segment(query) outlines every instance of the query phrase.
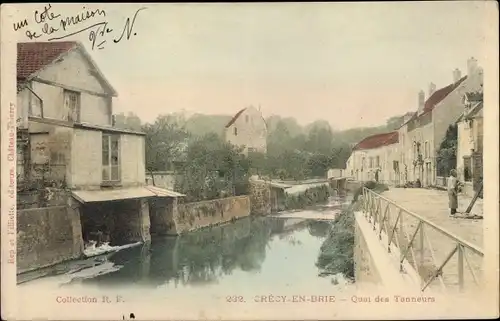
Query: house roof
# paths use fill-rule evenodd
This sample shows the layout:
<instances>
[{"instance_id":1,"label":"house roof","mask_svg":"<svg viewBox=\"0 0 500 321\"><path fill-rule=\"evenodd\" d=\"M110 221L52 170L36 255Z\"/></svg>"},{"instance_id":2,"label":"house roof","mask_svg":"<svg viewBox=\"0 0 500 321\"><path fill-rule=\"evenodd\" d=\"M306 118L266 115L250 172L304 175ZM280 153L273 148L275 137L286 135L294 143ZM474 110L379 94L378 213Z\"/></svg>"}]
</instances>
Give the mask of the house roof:
<instances>
[{"instance_id":1,"label":"house roof","mask_svg":"<svg viewBox=\"0 0 500 321\"><path fill-rule=\"evenodd\" d=\"M238 118L247 108L244 108L242 109L236 113L232 119L226 124L225 128L227 128L231 126Z\"/></svg>"},{"instance_id":2,"label":"house roof","mask_svg":"<svg viewBox=\"0 0 500 321\"><path fill-rule=\"evenodd\" d=\"M482 118L483 116L483 101L481 101L474 103L476 104L466 111L458 118L457 123L465 119L469 119L467 120L478 118Z\"/></svg>"},{"instance_id":3,"label":"house roof","mask_svg":"<svg viewBox=\"0 0 500 321\"><path fill-rule=\"evenodd\" d=\"M354 146L353 150L371 149L389 145L396 143L398 143L398 131L393 131L393 132L378 134L367 137L362 140Z\"/></svg>"},{"instance_id":4,"label":"house roof","mask_svg":"<svg viewBox=\"0 0 500 321\"><path fill-rule=\"evenodd\" d=\"M424 113L426 113L433 110L438 103L439 103L458 87L467 77L466 75L459 80L458 81L440 89L434 92L426 101L424 107Z\"/></svg>"},{"instance_id":5,"label":"house roof","mask_svg":"<svg viewBox=\"0 0 500 321\"><path fill-rule=\"evenodd\" d=\"M51 65L55 62L63 57L73 50L79 50L88 61L97 75L99 80L102 84L113 96L117 95L116 91L106 79L94 61L81 43L74 41L53 41L49 42L39 42L17 43L17 77L18 83L17 90L23 89L23 85L35 77L43 70Z\"/></svg>"},{"instance_id":6,"label":"house roof","mask_svg":"<svg viewBox=\"0 0 500 321\"><path fill-rule=\"evenodd\" d=\"M425 114L433 110L437 104L438 104L443 100L461 84L468 76L463 76L460 80L445 87L441 88L433 93L426 101L424 105L424 109L422 114ZM417 112L413 112L413 116L400 126L399 128L401 128L419 116Z\"/></svg>"},{"instance_id":7,"label":"house roof","mask_svg":"<svg viewBox=\"0 0 500 321\"><path fill-rule=\"evenodd\" d=\"M465 93L465 96L469 102L476 102L483 101L483 93L481 92L469 92Z\"/></svg>"},{"instance_id":8,"label":"house roof","mask_svg":"<svg viewBox=\"0 0 500 321\"><path fill-rule=\"evenodd\" d=\"M72 41L65 41L63 42L41 42L19 43L17 45L17 78L22 80L27 79L32 75L43 69L49 65L63 54L65 54L76 46L76 42Z\"/></svg>"}]
</instances>

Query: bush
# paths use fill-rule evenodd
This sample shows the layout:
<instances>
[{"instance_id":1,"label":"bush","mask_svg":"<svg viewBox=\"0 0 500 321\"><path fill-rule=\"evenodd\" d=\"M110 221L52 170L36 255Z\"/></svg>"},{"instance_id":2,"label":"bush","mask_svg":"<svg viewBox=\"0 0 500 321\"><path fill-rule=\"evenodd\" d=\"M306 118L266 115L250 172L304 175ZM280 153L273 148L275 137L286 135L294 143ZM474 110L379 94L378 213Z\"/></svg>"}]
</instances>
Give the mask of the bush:
<instances>
[{"instance_id":1,"label":"bush","mask_svg":"<svg viewBox=\"0 0 500 321\"><path fill-rule=\"evenodd\" d=\"M378 193L380 193L389 190L388 186L386 184L380 183L373 181L368 181L370 182L365 182L361 187L357 189L354 195L352 202L353 203L357 202L358 199L361 194L362 196L363 191L363 187L365 187Z\"/></svg>"},{"instance_id":2,"label":"bush","mask_svg":"<svg viewBox=\"0 0 500 321\"><path fill-rule=\"evenodd\" d=\"M327 201L330 195L329 190L327 186L320 186L318 187L314 187L306 190L305 192L298 195L285 195L285 209L288 210L303 209L309 206L316 205L314 204L322 203Z\"/></svg>"},{"instance_id":3,"label":"bush","mask_svg":"<svg viewBox=\"0 0 500 321\"><path fill-rule=\"evenodd\" d=\"M320 253L317 260L316 265L320 270L321 275L335 275L340 273L348 279L353 280L354 278L354 223L353 206L351 206L346 210L341 212L335 219L327 237L320 248Z\"/></svg>"}]
</instances>

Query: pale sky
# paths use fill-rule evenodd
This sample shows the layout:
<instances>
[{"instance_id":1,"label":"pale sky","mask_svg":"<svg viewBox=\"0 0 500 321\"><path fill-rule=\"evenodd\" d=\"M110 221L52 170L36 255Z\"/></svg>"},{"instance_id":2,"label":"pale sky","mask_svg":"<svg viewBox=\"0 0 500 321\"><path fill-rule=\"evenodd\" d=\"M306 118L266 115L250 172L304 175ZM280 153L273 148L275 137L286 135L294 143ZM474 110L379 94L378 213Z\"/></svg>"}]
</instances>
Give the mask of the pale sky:
<instances>
[{"instance_id":1,"label":"pale sky","mask_svg":"<svg viewBox=\"0 0 500 321\"><path fill-rule=\"evenodd\" d=\"M95 4L80 5L53 4L50 11L62 16L50 22L55 27L63 15L76 15L88 9L106 11L106 17L96 17L53 34L61 36L105 20L113 31L102 39L109 39L102 50L92 50L88 31L65 39L82 41L105 75L120 94L114 103L114 113L133 111L144 120L151 121L159 114L184 110L208 114L232 114L249 105L261 105L264 116L275 114L294 117L303 124L319 119L328 121L337 129L383 124L389 117L417 109L417 93L422 88L427 94L429 83L433 82L440 88L452 82L452 70L459 68L465 76L467 59L473 55L481 63L485 56L486 10L498 10L482 2L430 2L393 3L257 4ZM42 25L36 25L33 19L33 10L43 11L43 3L18 6L17 19L28 18L29 27L16 31L18 41L28 41L25 34L26 29L41 30ZM132 17L139 7L148 7L137 14L132 37L113 44L112 38L118 38L127 17ZM37 41L45 41L52 36L43 35Z\"/></svg>"}]
</instances>

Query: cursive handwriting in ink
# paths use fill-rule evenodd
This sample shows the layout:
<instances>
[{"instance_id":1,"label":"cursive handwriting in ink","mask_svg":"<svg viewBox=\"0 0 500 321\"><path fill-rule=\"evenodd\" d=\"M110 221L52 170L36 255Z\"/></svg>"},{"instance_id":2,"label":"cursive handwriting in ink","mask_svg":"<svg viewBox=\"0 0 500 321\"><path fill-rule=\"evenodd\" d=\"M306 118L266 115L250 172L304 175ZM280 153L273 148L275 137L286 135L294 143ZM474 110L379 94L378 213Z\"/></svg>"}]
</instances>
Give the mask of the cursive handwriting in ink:
<instances>
[{"instance_id":1,"label":"cursive handwriting in ink","mask_svg":"<svg viewBox=\"0 0 500 321\"><path fill-rule=\"evenodd\" d=\"M51 41L63 39L80 33L84 32L84 31L92 29L98 26L101 26L107 24L106 22L100 22L77 31L63 36L50 38L49 37L48 41Z\"/></svg>"},{"instance_id":2,"label":"cursive handwriting in ink","mask_svg":"<svg viewBox=\"0 0 500 321\"><path fill-rule=\"evenodd\" d=\"M33 32L29 30L28 29L25 33L27 37L31 40L38 38L42 36L41 34L37 34L36 32Z\"/></svg>"},{"instance_id":3,"label":"cursive handwriting in ink","mask_svg":"<svg viewBox=\"0 0 500 321\"><path fill-rule=\"evenodd\" d=\"M60 29L56 28L55 28L51 26L50 27L48 23L44 23L44 25L41 30L42 30L43 33L49 35L53 33L58 31Z\"/></svg>"},{"instance_id":4,"label":"cursive handwriting in ink","mask_svg":"<svg viewBox=\"0 0 500 321\"><path fill-rule=\"evenodd\" d=\"M94 30L90 31L89 35L89 39L92 43L92 49L93 51L96 46L96 44L98 37L103 37L107 34L113 31L113 29L108 28L107 24L109 23L105 22L104 24L97 27L97 30ZM104 49L103 45L108 41L106 40L102 40L97 44L97 48L100 49Z\"/></svg>"},{"instance_id":5,"label":"cursive handwriting in ink","mask_svg":"<svg viewBox=\"0 0 500 321\"><path fill-rule=\"evenodd\" d=\"M35 21L37 24L44 23L48 20L49 21L53 20L61 16L60 14L55 14L49 10L53 9L50 3L49 6L44 6L44 9L40 14L38 10L35 11L34 14Z\"/></svg>"},{"instance_id":6,"label":"cursive handwriting in ink","mask_svg":"<svg viewBox=\"0 0 500 321\"><path fill-rule=\"evenodd\" d=\"M130 22L130 18L127 18L124 28L121 35L120 35L119 39L114 39L113 42L116 43L120 42L125 34L126 32L127 36L127 40L129 40L132 33L134 24L138 14L141 11L146 9L148 9L144 7L142 8L141 8L136 11L132 20L132 22ZM138 34L134 33L134 36Z\"/></svg>"},{"instance_id":7,"label":"cursive handwriting in ink","mask_svg":"<svg viewBox=\"0 0 500 321\"><path fill-rule=\"evenodd\" d=\"M70 17L66 17L63 19L61 19L60 24L64 31L66 31L67 27L72 25L76 25L82 22L95 17L96 15L106 17L106 13L105 10L98 9L91 11L87 10L86 7L82 7L85 11L77 15Z\"/></svg>"},{"instance_id":8,"label":"cursive handwriting in ink","mask_svg":"<svg viewBox=\"0 0 500 321\"><path fill-rule=\"evenodd\" d=\"M27 19L24 19L24 20L17 22L13 24L14 31L18 31L18 30L28 26L28 22Z\"/></svg>"}]
</instances>

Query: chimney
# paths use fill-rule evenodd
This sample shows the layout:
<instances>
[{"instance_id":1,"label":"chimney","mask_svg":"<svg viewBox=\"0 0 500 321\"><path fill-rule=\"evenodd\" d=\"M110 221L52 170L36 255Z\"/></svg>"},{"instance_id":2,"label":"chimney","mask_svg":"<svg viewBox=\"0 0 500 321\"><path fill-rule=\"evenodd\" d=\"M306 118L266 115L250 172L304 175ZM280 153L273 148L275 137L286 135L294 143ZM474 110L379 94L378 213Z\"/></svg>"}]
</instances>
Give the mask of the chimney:
<instances>
[{"instance_id":1,"label":"chimney","mask_svg":"<svg viewBox=\"0 0 500 321\"><path fill-rule=\"evenodd\" d=\"M429 85L429 90L428 95L429 97L434 93L436 89L436 85L435 84L431 82Z\"/></svg>"},{"instance_id":2,"label":"chimney","mask_svg":"<svg viewBox=\"0 0 500 321\"><path fill-rule=\"evenodd\" d=\"M461 79L461 72L457 67L453 72L453 82L456 83Z\"/></svg>"},{"instance_id":3,"label":"chimney","mask_svg":"<svg viewBox=\"0 0 500 321\"><path fill-rule=\"evenodd\" d=\"M484 72L482 67L478 67L478 70L477 70L479 82L481 88L480 89L481 93L483 90L483 74Z\"/></svg>"},{"instance_id":4,"label":"chimney","mask_svg":"<svg viewBox=\"0 0 500 321\"><path fill-rule=\"evenodd\" d=\"M478 65L477 60L473 57L472 57L468 59L467 64L467 73L468 77L472 76L476 71L478 67Z\"/></svg>"},{"instance_id":5,"label":"chimney","mask_svg":"<svg viewBox=\"0 0 500 321\"><path fill-rule=\"evenodd\" d=\"M410 112L406 113L403 117L403 124L405 124L412 118L414 113L413 112Z\"/></svg>"},{"instance_id":6,"label":"chimney","mask_svg":"<svg viewBox=\"0 0 500 321\"><path fill-rule=\"evenodd\" d=\"M425 94L423 90L420 90L419 94L418 95L418 113L419 115L423 111L425 103Z\"/></svg>"}]
</instances>

